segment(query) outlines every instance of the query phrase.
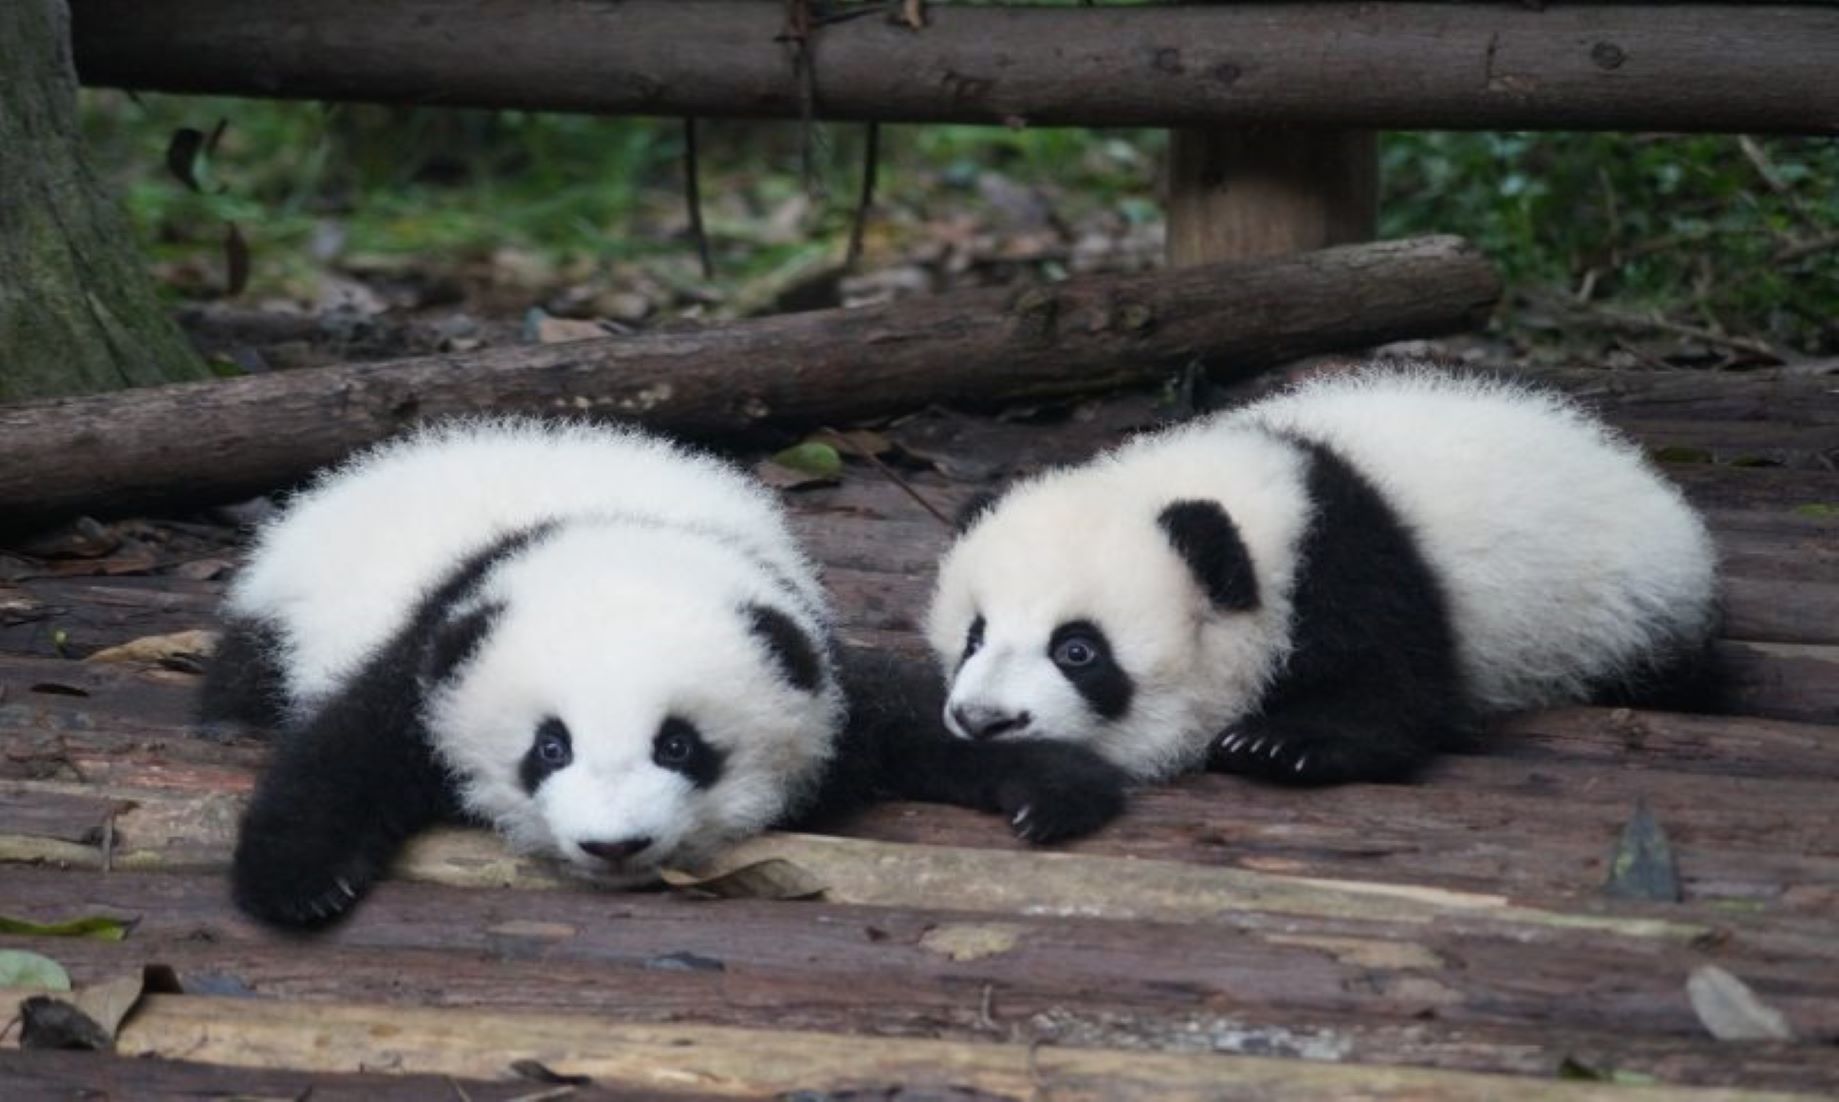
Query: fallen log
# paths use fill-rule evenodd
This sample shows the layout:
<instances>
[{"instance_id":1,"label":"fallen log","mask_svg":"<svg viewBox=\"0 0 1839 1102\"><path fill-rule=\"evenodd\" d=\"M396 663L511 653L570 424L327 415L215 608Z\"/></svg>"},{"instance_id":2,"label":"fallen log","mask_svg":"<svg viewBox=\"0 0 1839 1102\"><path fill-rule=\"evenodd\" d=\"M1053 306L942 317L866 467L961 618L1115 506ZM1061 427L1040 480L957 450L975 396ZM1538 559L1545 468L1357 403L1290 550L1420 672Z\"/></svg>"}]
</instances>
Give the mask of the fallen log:
<instances>
[{"instance_id":1,"label":"fallen log","mask_svg":"<svg viewBox=\"0 0 1839 1102\"><path fill-rule=\"evenodd\" d=\"M782 316L730 326L299 371L0 407L0 517L16 525L62 513L232 500L278 486L420 419L490 410L636 418L659 428L708 438L766 426L821 426L904 412L937 402L974 404L1051 398L1141 384L1198 358L1228 374L1315 352L1462 328L1481 318L1499 296L1499 282L1488 261L1457 237L1429 237L1331 249L1292 257L1141 274L1077 279L1046 287L973 291L880 306Z\"/></svg>"},{"instance_id":2,"label":"fallen log","mask_svg":"<svg viewBox=\"0 0 1839 1102\"><path fill-rule=\"evenodd\" d=\"M1317 2L1103 8L932 5L922 31L879 16L835 22L816 30L810 108L820 117L994 124L1184 126L1292 125L1400 129L1491 128L1839 132L1839 12L1810 5L1737 3L1540 5ZM800 118L808 97L785 44L782 6L750 0L637 0L546 4L537 18L524 0L368 2L364 0L165 0L73 0L75 56L82 79L92 84L179 92L655 115Z\"/></svg>"}]
</instances>

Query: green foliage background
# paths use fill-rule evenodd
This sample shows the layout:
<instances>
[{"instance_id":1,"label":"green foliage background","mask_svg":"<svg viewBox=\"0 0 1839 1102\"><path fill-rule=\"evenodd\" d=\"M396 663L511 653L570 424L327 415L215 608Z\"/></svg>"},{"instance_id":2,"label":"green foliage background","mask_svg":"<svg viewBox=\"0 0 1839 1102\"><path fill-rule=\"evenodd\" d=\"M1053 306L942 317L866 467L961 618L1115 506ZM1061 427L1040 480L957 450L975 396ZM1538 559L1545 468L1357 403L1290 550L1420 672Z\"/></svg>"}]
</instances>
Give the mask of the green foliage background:
<instances>
[{"instance_id":1,"label":"green foliage background","mask_svg":"<svg viewBox=\"0 0 1839 1102\"><path fill-rule=\"evenodd\" d=\"M258 288L311 266L308 247L318 223L336 218L352 252L406 256L433 266L506 245L566 260L601 262L683 254L685 242L657 226L677 201L684 138L677 122L525 113L375 108L86 92L85 121L96 159L124 187L135 224L157 254L172 258L216 247L225 220L236 221L255 246ZM1662 311L1685 324L1757 336L1811 353L1839 349L1839 140L1691 136L1556 133L1396 133L1384 138L1383 233L1455 232L1470 237L1495 258L1515 287L1586 296L1627 310ZM900 126L885 130L880 199L892 210L976 209L975 178L991 170L1038 190L1062 217L1102 205L1133 221L1158 219L1156 168L1166 136L1160 131L1004 130L995 128ZM726 278L740 279L784 262L800 245L755 240L748 221L801 192L798 128L789 124L705 124L703 187ZM820 181L831 195L805 222L810 241L841 244L859 171L860 126L822 127ZM194 193L164 169L165 142L179 125L209 131L222 118L229 124Z\"/></svg>"}]
</instances>

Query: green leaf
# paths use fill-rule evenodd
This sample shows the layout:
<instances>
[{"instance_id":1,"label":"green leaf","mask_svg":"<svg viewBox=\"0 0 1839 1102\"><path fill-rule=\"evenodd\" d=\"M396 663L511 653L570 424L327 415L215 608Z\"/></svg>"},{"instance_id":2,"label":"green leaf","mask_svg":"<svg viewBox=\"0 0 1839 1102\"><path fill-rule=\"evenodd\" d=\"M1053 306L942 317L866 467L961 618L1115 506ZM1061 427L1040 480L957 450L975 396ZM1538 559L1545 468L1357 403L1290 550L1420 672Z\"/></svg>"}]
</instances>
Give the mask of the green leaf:
<instances>
[{"instance_id":1,"label":"green leaf","mask_svg":"<svg viewBox=\"0 0 1839 1102\"><path fill-rule=\"evenodd\" d=\"M1839 517L1839 505L1820 503L1809 503L1793 507L1792 512L1797 515L1818 518L1830 518Z\"/></svg>"},{"instance_id":2,"label":"green leaf","mask_svg":"<svg viewBox=\"0 0 1839 1102\"><path fill-rule=\"evenodd\" d=\"M59 922L41 923L0 915L0 933L33 936L87 937L111 941L121 941L126 937L131 924L115 918L103 916L88 916Z\"/></svg>"},{"instance_id":3,"label":"green leaf","mask_svg":"<svg viewBox=\"0 0 1839 1102\"><path fill-rule=\"evenodd\" d=\"M0 950L0 987L34 987L60 991L71 991L70 976L58 962L42 955L24 950Z\"/></svg>"},{"instance_id":4,"label":"green leaf","mask_svg":"<svg viewBox=\"0 0 1839 1102\"><path fill-rule=\"evenodd\" d=\"M806 441L778 453L771 458L773 462L801 473L823 478L837 478L842 470L842 459L836 448L829 444L816 441Z\"/></svg>"}]
</instances>

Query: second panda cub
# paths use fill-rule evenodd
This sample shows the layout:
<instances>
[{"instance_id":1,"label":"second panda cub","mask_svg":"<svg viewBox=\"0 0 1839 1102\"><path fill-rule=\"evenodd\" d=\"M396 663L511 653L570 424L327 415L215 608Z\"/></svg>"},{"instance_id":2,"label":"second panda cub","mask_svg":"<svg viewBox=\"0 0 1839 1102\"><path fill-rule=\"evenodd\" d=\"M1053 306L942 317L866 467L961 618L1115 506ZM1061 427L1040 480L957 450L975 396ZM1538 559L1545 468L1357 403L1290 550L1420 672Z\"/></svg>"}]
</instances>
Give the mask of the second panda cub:
<instances>
[{"instance_id":1,"label":"second panda cub","mask_svg":"<svg viewBox=\"0 0 1839 1102\"><path fill-rule=\"evenodd\" d=\"M942 563L927 634L950 682L944 722L959 737L975 741L1062 740L1087 745L1138 778L1157 779L1200 766L1301 784L1401 778L1489 714L1658 688L1703 653L1715 622L1715 555L1701 520L1634 448L1560 397L1509 384L1414 370L1370 369L1301 386L1248 407L1136 440L1088 463L1022 482L972 520Z\"/></svg>"}]
</instances>

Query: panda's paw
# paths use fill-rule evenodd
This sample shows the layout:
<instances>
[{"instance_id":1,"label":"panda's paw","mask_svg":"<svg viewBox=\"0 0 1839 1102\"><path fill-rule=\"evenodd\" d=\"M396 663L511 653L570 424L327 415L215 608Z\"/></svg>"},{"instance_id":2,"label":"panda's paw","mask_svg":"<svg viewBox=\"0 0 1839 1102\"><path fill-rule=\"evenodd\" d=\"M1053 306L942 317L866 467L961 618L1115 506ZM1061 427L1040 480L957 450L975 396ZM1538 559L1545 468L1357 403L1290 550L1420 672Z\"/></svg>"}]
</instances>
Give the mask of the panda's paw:
<instances>
[{"instance_id":1,"label":"panda's paw","mask_svg":"<svg viewBox=\"0 0 1839 1102\"><path fill-rule=\"evenodd\" d=\"M1231 728L1214 741L1207 764L1211 771L1241 775L1277 783L1301 786L1316 786L1365 781L1400 780L1423 760L1415 745L1407 745L1379 730L1348 731L1325 725L1254 721Z\"/></svg>"},{"instance_id":2,"label":"panda's paw","mask_svg":"<svg viewBox=\"0 0 1839 1102\"><path fill-rule=\"evenodd\" d=\"M268 840L253 836L246 830L238 845L232 868L232 894L237 905L250 916L271 925L306 930L327 926L345 915L363 897L377 876L374 865L360 855L342 850L335 852L300 843L298 838Z\"/></svg>"},{"instance_id":3,"label":"panda's paw","mask_svg":"<svg viewBox=\"0 0 1839 1102\"><path fill-rule=\"evenodd\" d=\"M1025 751L1009 766L997 792L999 809L1019 838L1037 845L1080 837L1101 828L1124 810L1128 775L1089 749L1062 743L1036 742L1015 744L1014 751Z\"/></svg>"}]
</instances>

